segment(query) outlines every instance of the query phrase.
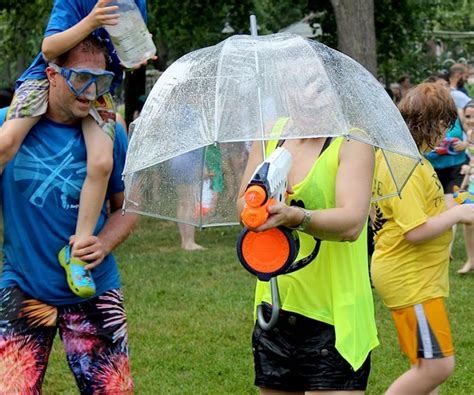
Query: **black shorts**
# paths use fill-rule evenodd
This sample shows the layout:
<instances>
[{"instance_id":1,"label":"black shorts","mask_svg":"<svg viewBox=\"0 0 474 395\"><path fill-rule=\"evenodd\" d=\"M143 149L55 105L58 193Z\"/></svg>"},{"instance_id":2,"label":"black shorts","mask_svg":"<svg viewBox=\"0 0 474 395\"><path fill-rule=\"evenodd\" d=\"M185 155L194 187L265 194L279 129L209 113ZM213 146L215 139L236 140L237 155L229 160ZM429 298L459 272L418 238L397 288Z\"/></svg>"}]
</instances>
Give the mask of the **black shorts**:
<instances>
[{"instance_id":1,"label":"black shorts","mask_svg":"<svg viewBox=\"0 0 474 395\"><path fill-rule=\"evenodd\" d=\"M275 327L267 332L256 323L252 337L252 341L255 369L255 385L262 388L284 391L346 390L354 390L365 391L370 371L370 354L362 366L355 372L351 366L339 353L335 348L335 332L333 326L319 321L313 320L295 313L282 311Z\"/></svg>"},{"instance_id":2,"label":"black shorts","mask_svg":"<svg viewBox=\"0 0 474 395\"><path fill-rule=\"evenodd\" d=\"M461 173L461 167L465 164L469 163L469 159L467 158L465 163L445 168L439 169L435 169L438 177L443 187L445 194L453 194L453 187L456 186L460 187L463 181L464 177Z\"/></svg>"}]
</instances>

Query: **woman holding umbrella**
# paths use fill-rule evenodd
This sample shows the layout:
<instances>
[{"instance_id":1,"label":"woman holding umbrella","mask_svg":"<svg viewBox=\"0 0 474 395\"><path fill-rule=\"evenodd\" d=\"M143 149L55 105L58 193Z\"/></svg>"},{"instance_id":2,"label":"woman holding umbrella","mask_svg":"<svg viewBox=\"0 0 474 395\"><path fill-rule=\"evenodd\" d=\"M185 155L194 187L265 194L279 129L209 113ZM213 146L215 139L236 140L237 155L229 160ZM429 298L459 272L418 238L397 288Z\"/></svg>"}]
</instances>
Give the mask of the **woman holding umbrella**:
<instances>
[{"instance_id":1,"label":"woman holding umbrella","mask_svg":"<svg viewBox=\"0 0 474 395\"><path fill-rule=\"evenodd\" d=\"M291 189L287 200L289 204L277 203L268 208L269 218L261 227L252 230L257 232L280 226L299 230L301 243L299 259L310 249L315 237L321 240L319 253L310 264L295 272L278 276L282 311L275 328L265 331L256 323L253 334L253 344L255 368L255 384L260 387L261 393L321 391L365 391L370 370L370 351L378 345L367 263L366 226L371 196L372 178L374 167L374 152L371 146L353 140L329 138L289 139L278 143L292 154L293 162L288 179ZM252 147L243 180L249 180L254 170L263 159L261 143L255 142ZM255 306L263 302L269 307L271 296L269 282L257 281ZM243 197L246 187L245 181L240 187L239 211L243 208ZM267 156L274 149L276 144L269 142L266 147Z\"/></svg>"}]
</instances>

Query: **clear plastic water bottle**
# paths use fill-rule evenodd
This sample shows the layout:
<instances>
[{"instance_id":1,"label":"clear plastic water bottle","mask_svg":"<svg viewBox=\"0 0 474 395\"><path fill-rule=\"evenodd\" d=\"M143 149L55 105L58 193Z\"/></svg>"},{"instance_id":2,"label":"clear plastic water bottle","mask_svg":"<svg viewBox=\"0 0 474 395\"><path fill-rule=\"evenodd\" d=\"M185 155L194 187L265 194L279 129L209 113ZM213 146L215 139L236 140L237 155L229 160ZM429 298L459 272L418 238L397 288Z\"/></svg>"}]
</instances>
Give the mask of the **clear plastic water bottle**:
<instances>
[{"instance_id":1,"label":"clear plastic water bottle","mask_svg":"<svg viewBox=\"0 0 474 395\"><path fill-rule=\"evenodd\" d=\"M141 14L134 0L114 0L107 5L119 7L120 18L118 24L114 26L104 26L109 34L118 56L124 66L130 68L154 56L156 52L156 48Z\"/></svg>"}]
</instances>

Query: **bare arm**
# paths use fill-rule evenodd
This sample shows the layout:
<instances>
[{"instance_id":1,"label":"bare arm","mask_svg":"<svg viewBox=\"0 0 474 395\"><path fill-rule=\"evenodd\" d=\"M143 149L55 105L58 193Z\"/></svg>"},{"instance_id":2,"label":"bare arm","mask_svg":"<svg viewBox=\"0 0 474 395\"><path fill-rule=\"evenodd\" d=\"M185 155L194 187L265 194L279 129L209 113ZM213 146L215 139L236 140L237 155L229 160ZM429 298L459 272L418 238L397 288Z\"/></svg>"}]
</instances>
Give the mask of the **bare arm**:
<instances>
[{"instance_id":1,"label":"bare arm","mask_svg":"<svg viewBox=\"0 0 474 395\"><path fill-rule=\"evenodd\" d=\"M93 10L86 17L70 28L62 32L57 33L47 37L43 40L42 47L42 51L46 59L52 60L74 47L95 30L105 25L116 25L118 22L119 14L115 13L118 9L118 6L113 6L107 7L107 4L112 0L99 0Z\"/></svg>"},{"instance_id":2,"label":"bare arm","mask_svg":"<svg viewBox=\"0 0 474 395\"><path fill-rule=\"evenodd\" d=\"M458 223L463 223L467 225L472 225L474 222L474 204L466 204L453 207L434 217L430 217L425 223L413 229L405 234L406 240L414 244L422 243L433 239L452 228L452 226Z\"/></svg>"},{"instance_id":3,"label":"bare arm","mask_svg":"<svg viewBox=\"0 0 474 395\"><path fill-rule=\"evenodd\" d=\"M129 236L133 229L139 217L135 214L129 213L122 214L122 206L124 198L124 193L120 192L111 196L110 203L111 213L107 219L105 225L97 236L91 236L80 245L76 245L77 249L76 256L81 259L90 262L85 269L91 269L99 265L108 254L109 254Z\"/></svg>"},{"instance_id":4,"label":"bare arm","mask_svg":"<svg viewBox=\"0 0 474 395\"><path fill-rule=\"evenodd\" d=\"M323 240L346 241L354 241L359 237L360 233L367 222L370 204L375 157L373 148L369 145L352 140L342 142L339 159L339 167L336 180L336 197L335 208L330 209L313 211L312 218L306 232ZM302 218L300 213L300 223Z\"/></svg>"},{"instance_id":5,"label":"bare arm","mask_svg":"<svg viewBox=\"0 0 474 395\"><path fill-rule=\"evenodd\" d=\"M307 233L324 240L345 241L352 241L357 239L367 220L370 203L372 182L374 166L374 155L372 147L356 141L351 140L342 142L339 158L339 167L336 182L336 201L335 208L311 211L311 220L305 231ZM270 216L265 224L254 230L261 231L277 226L283 225L293 227L301 223L303 219L303 213L299 209L278 203L268 208ZM244 182L248 181L251 172L246 170L241 188L238 204L239 212L243 207L242 195L245 190ZM257 152L251 152L249 160L249 167L255 168L262 159L257 157Z\"/></svg>"}]
</instances>

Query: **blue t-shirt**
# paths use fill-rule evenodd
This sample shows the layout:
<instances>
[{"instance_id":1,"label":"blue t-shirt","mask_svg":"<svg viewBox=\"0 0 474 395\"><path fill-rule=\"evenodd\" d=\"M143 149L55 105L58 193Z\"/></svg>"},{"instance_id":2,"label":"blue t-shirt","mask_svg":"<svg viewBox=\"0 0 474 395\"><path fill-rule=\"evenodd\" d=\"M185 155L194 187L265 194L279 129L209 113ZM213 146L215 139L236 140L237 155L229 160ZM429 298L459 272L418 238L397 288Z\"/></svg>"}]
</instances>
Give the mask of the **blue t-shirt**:
<instances>
[{"instance_id":1,"label":"blue t-shirt","mask_svg":"<svg viewBox=\"0 0 474 395\"><path fill-rule=\"evenodd\" d=\"M52 305L59 305L79 302L85 300L72 293L67 284L66 275L57 258L58 251L68 243L69 235L74 234L77 220L80 193L86 174L86 150L81 126L62 125L43 117L28 134L15 157L7 164L0 182L0 192L4 224L3 271L0 281L0 288L17 286L32 297ZM108 195L122 192L124 188L121 175L124 167L127 144L127 139L123 129L117 122L117 128L113 154L114 164L108 187ZM120 287L120 278L115 259L112 255L108 255L101 264L91 271L97 288L97 295ZM104 225L108 213L104 203L95 233L99 232ZM0 109L0 118L2 123L6 113L6 109Z\"/></svg>"},{"instance_id":2,"label":"blue t-shirt","mask_svg":"<svg viewBox=\"0 0 474 395\"><path fill-rule=\"evenodd\" d=\"M467 158L465 151L461 151L451 154L440 155L435 152L436 151L432 151L424 155L429 161L435 169L443 169L451 167L458 166L466 162ZM458 117L454 124L446 133L446 137L453 138L457 138L464 141L464 136L462 126Z\"/></svg>"},{"instance_id":3,"label":"blue t-shirt","mask_svg":"<svg viewBox=\"0 0 474 395\"><path fill-rule=\"evenodd\" d=\"M75 25L87 16L92 11L98 0L55 0L48 24L44 36L46 37L66 30ZM108 69L115 73L115 78L111 88L112 94L122 81L123 75L123 71L115 50L107 32L102 27L93 32L93 35L106 44L110 59ZM27 79L46 79L45 70L47 66L42 53L39 53L27 70L23 73L17 81L17 87ZM146 0L134 0L139 8L144 19L147 21Z\"/></svg>"}]
</instances>

